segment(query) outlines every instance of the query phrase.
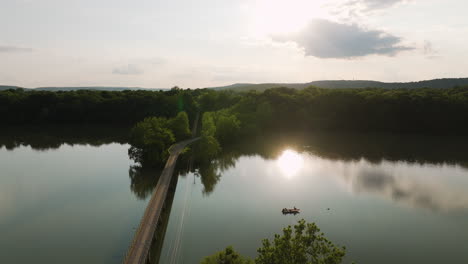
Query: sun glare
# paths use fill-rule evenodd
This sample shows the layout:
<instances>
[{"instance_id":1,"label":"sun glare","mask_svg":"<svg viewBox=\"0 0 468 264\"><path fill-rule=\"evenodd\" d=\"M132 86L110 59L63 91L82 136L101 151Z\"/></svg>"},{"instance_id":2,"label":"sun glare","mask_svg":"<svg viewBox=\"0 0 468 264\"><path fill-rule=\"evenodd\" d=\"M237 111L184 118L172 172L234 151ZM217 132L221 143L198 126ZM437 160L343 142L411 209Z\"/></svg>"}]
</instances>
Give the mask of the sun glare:
<instances>
[{"instance_id":1,"label":"sun glare","mask_svg":"<svg viewBox=\"0 0 468 264\"><path fill-rule=\"evenodd\" d=\"M323 18L327 16L327 12L324 6L326 1L318 0L313 1L307 0L293 0L289 1L279 0L258 0L250 10L253 22L251 30L252 29L256 35L283 34L297 32L307 25L309 21L315 18Z\"/></svg>"},{"instance_id":2,"label":"sun glare","mask_svg":"<svg viewBox=\"0 0 468 264\"><path fill-rule=\"evenodd\" d=\"M303 166L303 159L301 155L300 155L295 151L288 149L286 150L285 150L277 160L277 164L279 168L282 173L286 178L290 178L298 173L299 171Z\"/></svg>"}]
</instances>

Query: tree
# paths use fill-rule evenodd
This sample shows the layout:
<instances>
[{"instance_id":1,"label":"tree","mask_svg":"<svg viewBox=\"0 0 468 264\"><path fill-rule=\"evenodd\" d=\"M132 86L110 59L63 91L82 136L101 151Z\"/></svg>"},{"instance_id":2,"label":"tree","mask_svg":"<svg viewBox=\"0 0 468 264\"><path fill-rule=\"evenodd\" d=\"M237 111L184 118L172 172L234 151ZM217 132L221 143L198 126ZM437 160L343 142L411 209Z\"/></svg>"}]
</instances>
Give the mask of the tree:
<instances>
[{"instance_id":1,"label":"tree","mask_svg":"<svg viewBox=\"0 0 468 264\"><path fill-rule=\"evenodd\" d=\"M253 261L249 259L242 256L233 249L232 246L228 246L226 249L216 253L213 255L204 258L201 262L201 264L253 264Z\"/></svg>"},{"instance_id":2,"label":"tree","mask_svg":"<svg viewBox=\"0 0 468 264\"><path fill-rule=\"evenodd\" d=\"M240 126L240 122L235 115L227 113L226 111L220 111L216 113L215 118L216 130L215 135L218 140L223 144L234 141L239 135Z\"/></svg>"},{"instance_id":3,"label":"tree","mask_svg":"<svg viewBox=\"0 0 468 264\"><path fill-rule=\"evenodd\" d=\"M169 154L167 150L175 141L174 135L168 127L168 122L166 118L158 117L150 117L144 119L144 121L138 123L131 131L130 142L132 146L129 151L130 157L136 161L142 163L148 163L161 164L166 160Z\"/></svg>"},{"instance_id":4,"label":"tree","mask_svg":"<svg viewBox=\"0 0 468 264\"><path fill-rule=\"evenodd\" d=\"M168 127L170 128L173 133L177 141L181 141L181 140L189 138L191 134L190 132L188 116L186 112L179 112L176 117L173 118L168 120Z\"/></svg>"},{"instance_id":5,"label":"tree","mask_svg":"<svg viewBox=\"0 0 468 264\"><path fill-rule=\"evenodd\" d=\"M345 247L341 248L335 245L327 239L317 226L313 223L307 223L302 218L294 228L294 233L290 225L283 229L283 235L276 234L272 242L264 238L262 247L258 249L259 256L254 260L256 264L336 264L341 263L345 253Z\"/></svg>"},{"instance_id":6,"label":"tree","mask_svg":"<svg viewBox=\"0 0 468 264\"><path fill-rule=\"evenodd\" d=\"M264 238L262 247L257 250L258 254L254 264L340 264L345 254L345 248L338 247L328 240L320 230L314 223L307 223L303 218L294 227L294 232L290 225L283 229L283 235L275 234L274 238L271 242ZM240 263L252 263L245 257L243 262L227 262L234 258L229 256L236 256L236 259L242 259L230 246L224 251L218 252L211 256L205 258L200 264Z\"/></svg>"},{"instance_id":7,"label":"tree","mask_svg":"<svg viewBox=\"0 0 468 264\"><path fill-rule=\"evenodd\" d=\"M206 137L209 136L214 136L216 132L216 127L213 116L213 113L209 112L205 112L202 117L202 127L201 134Z\"/></svg>"},{"instance_id":8,"label":"tree","mask_svg":"<svg viewBox=\"0 0 468 264\"><path fill-rule=\"evenodd\" d=\"M216 127L213 116L215 114L210 112L205 112L202 117L202 128L201 133L202 137L196 144L195 148L197 153L196 158L198 162L203 162L208 163L217 156L221 150L221 147L218 141L215 137L216 131Z\"/></svg>"}]
</instances>

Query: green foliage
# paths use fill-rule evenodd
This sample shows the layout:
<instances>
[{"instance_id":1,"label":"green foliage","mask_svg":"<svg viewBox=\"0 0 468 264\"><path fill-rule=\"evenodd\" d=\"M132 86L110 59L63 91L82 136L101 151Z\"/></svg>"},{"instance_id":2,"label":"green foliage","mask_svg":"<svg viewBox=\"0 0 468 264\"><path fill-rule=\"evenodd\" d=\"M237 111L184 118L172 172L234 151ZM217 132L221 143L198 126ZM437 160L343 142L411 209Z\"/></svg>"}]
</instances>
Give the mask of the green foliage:
<instances>
[{"instance_id":1,"label":"green foliage","mask_svg":"<svg viewBox=\"0 0 468 264\"><path fill-rule=\"evenodd\" d=\"M188 116L186 112L179 112L176 117L173 118L168 120L168 127L170 128L173 133L177 141L180 141L189 138L191 135Z\"/></svg>"},{"instance_id":2,"label":"green foliage","mask_svg":"<svg viewBox=\"0 0 468 264\"><path fill-rule=\"evenodd\" d=\"M283 235L275 234L273 241L264 238L262 247L257 250L258 255L255 259L255 264L337 264L341 263L345 254L345 248L340 248L327 239L317 226L313 223L308 223L302 218L294 227L294 229L289 226L283 229ZM223 251L218 252L211 256L205 258L200 264L223 263L254 263L249 260L242 257L230 247ZM232 259L243 259L244 262L232 262Z\"/></svg>"},{"instance_id":3,"label":"green foliage","mask_svg":"<svg viewBox=\"0 0 468 264\"><path fill-rule=\"evenodd\" d=\"M205 122L204 134L214 137L223 144L231 143L241 136L264 133L269 130L281 131L310 130L329 130L368 132L382 131L400 133L446 134L450 133L465 134L468 130L468 87L441 88L393 89L370 88L356 89L324 89L312 87L302 89L280 88L268 89L261 93L253 91L242 93L204 89L191 90L175 89L168 91L124 91L120 92L82 90L78 91L58 92L11 90L0 91L0 124L72 124L86 124L90 123L109 124L133 124L151 116L170 118L175 116L181 111L185 111L191 120L198 111L209 113ZM175 133L176 138L184 135L186 131Z\"/></svg>"},{"instance_id":4,"label":"green foliage","mask_svg":"<svg viewBox=\"0 0 468 264\"><path fill-rule=\"evenodd\" d=\"M227 248L219 252L218 252L211 256L205 257L201 262L201 264L253 264L253 261L249 259L242 256L233 249L232 246L228 246Z\"/></svg>"},{"instance_id":5,"label":"green foliage","mask_svg":"<svg viewBox=\"0 0 468 264\"><path fill-rule=\"evenodd\" d=\"M142 163L161 163L165 161L169 155L167 150L176 140L173 133L169 128L169 122L166 118L160 117L149 117L144 119L144 121L140 122L131 130L130 143L132 147L129 151L130 157L136 161Z\"/></svg>"},{"instance_id":6,"label":"green foliage","mask_svg":"<svg viewBox=\"0 0 468 264\"><path fill-rule=\"evenodd\" d=\"M313 223L307 223L302 219L294 226L294 230L289 226L283 229L283 235L275 234L274 238L271 242L267 239L263 240L263 246L257 250L259 254L255 261L256 264L336 264L341 263L345 253L345 248L337 247L320 233L320 229Z\"/></svg>"},{"instance_id":7,"label":"green foliage","mask_svg":"<svg viewBox=\"0 0 468 264\"><path fill-rule=\"evenodd\" d=\"M395 89L391 90L371 88L359 89L322 89L314 87L310 87L302 90L283 88L269 89L262 93L254 92L243 94L241 99L234 105L226 110L237 117L240 122L240 134L244 135L260 134L271 130L288 132L300 130L307 131L314 130L372 132L378 131L404 133L443 134L455 133L462 134L468 131L468 87L459 87L447 89L431 89L427 88L415 89Z\"/></svg>"},{"instance_id":8,"label":"green foliage","mask_svg":"<svg viewBox=\"0 0 468 264\"><path fill-rule=\"evenodd\" d=\"M198 112L197 97L203 92L200 90L184 90L180 89L167 91L104 91L86 90L58 92L16 89L0 91L0 124L90 124L94 123L105 124L118 124L133 125L146 117L157 116L169 118L176 116L178 112L185 111L191 119Z\"/></svg>"},{"instance_id":9,"label":"green foliage","mask_svg":"<svg viewBox=\"0 0 468 264\"><path fill-rule=\"evenodd\" d=\"M227 108L233 105L238 101L241 96L240 94L235 93L231 91L218 91L205 89L202 94L198 97L198 101L200 108L203 112L215 111Z\"/></svg>"},{"instance_id":10,"label":"green foliage","mask_svg":"<svg viewBox=\"0 0 468 264\"><path fill-rule=\"evenodd\" d=\"M240 129L240 122L235 115L231 114L227 111L219 111L217 112L204 112L202 119L202 128L201 133L202 137L197 146L198 150L197 155L198 160L202 160L209 161L215 158L221 150L221 146L220 142L227 143L237 137Z\"/></svg>"},{"instance_id":11,"label":"green foliage","mask_svg":"<svg viewBox=\"0 0 468 264\"><path fill-rule=\"evenodd\" d=\"M223 145L231 141L235 141L236 137L238 137L239 132L240 128L240 122L236 116L226 111L219 111L214 115L215 125L216 127L215 136Z\"/></svg>"},{"instance_id":12,"label":"green foliage","mask_svg":"<svg viewBox=\"0 0 468 264\"><path fill-rule=\"evenodd\" d=\"M202 136L200 140L196 143L194 147L195 151L196 157L197 162L205 163L209 163L212 161L211 160L215 159L220 152L221 151L221 147L218 141L212 136Z\"/></svg>"},{"instance_id":13,"label":"green foliage","mask_svg":"<svg viewBox=\"0 0 468 264\"><path fill-rule=\"evenodd\" d=\"M195 147L196 149L196 157L197 161L202 162L209 162L213 159L216 158L217 154L221 151L221 147L218 141L215 137L216 131L216 126L213 118L214 114L210 112L205 112L202 117L202 127L201 132L202 138L197 143Z\"/></svg>"},{"instance_id":14,"label":"green foliage","mask_svg":"<svg viewBox=\"0 0 468 264\"><path fill-rule=\"evenodd\" d=\"M215 136L216 131L216 127L213 116L213 113L209 112L205 112L202 117L202 126L201 135L205 137L211 137Z\"/></svg>"},{"instance_id":15,"label":"green foliage","mask_svg":"<svg viewBox=\"0 0 468 264\"><path fill-rule=\"evenodd\" d=\"M233 114L226 110L222 110L215 112L204 112L202 119L202 136L207 137L213 137L218 141L224 144L238 137L239 132L240 128L240 122L237 117Z\"/></svg>"}]
</instances>

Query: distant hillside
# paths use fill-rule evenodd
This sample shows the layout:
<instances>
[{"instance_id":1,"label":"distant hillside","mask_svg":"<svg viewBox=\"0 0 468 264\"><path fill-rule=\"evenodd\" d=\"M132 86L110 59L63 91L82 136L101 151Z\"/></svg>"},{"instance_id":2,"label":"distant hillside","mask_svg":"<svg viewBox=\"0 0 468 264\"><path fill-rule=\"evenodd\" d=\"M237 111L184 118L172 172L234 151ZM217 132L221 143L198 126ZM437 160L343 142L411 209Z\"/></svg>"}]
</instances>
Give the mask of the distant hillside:
<instances>
[{"instance_id":1,"label":"distant hillside","mask_svg":"<svg viewBox=\"0 0 468 264\"><path fill-rule=\"evenodd\" d=\"M317 81L309 83L311 85L324 88L369 88L367 87L382 88L392 89L399 88L452 88L455 86L468 86L468 78L451 78L449 79L437 79L429 80L414 82L394 82L390 83L373 81L358 80L354 81Z\"/></svg>"},{"instance_id":2,"label":"distant hillside","mask_svg":"<svg viewBox=\"0 0 468 264\"><path fill-rule=\"evenodd\" d=\"M331 80L315 81L307 83L274 83L252 84L245 83L219 87L213 87L213 89L220 90L248 91L250 90L263 91L270 88L281 87L285 87L298 89L302 89L311 86L334 89L332 88L384 88L388 89L405 88L451 88L455 86L468 86L468 78L452 78L450 79L438 79L415 82L400 82L388 83L375 81L359 80Z\"/></svg>"},{"instance_id":3,"label":"distant hillside","mask_svg":"<svg viewBox=\"0 0 468 264\"><path fill-rule=\"evenodd\" d=\"M455 86L468 86L468 78L448 78L444 79L438 79L413 82L394 82L390 83L365 80L328 80L316 81L305 83L263 83L259 84L245 83L238 83L226 86L214 87L209 87L209 89L219 90L248 91L252 90L261 91L272 88L283 87L298 89L302 89L310 86L314 86L322 88L370 88L368 87L377 88L395 89L398 88L422 88L426 87L431 88L451 88ZM65 91L88 90L111 91L138 90L169 90L166 88L151 88L129 87L104 87L100 86L78 87L50 87L26 88L16 86L0 85L0 90L15 89L22 88L27 90L50 91Z\"/></svg>"},{"instance_id":4,"label":"distant hillside","mask_svg":"<svg viewBox=\"0 0 468 264\"><path fill-rule=\"evenodd\" d=\"M18 89L23 87L14 86L2 85L1 85L0 86L0 91L5 90L14 89Z\"/></svg>"},{"instance_id":5,"label":"distant hillside","mask_svg":"<svg viewBox=\"0 0 468 264\"><path fill-rule=\"evenodd\" d=\"M208 89L223 90L232 90L241 92L246 91L254 90L259 91L263 91L272 88L282 87L286 87L300 89L310 86L310 84L306 83L264 83L260 84L242 83L238 83L240 84L235 84L226 86L216 87L211 87Z\"/></svg>"},{"instance_id":6,"label":"distant hillside","mask_svg":"<svg viewBox=\"0 0 468 264\"><path fill-rule=\"evenodd\" d=\"M33 90L46 91L69 91L86 90L90 90L109 91L115 91L134 90L146 90L148 89L137 87L38 87L40 88L36 88Z\"/></svg>"},{"instance_id":7,"label":"distant hillside","mask_svg":"<svg viewBox=\"0 0 468 264\"><path fill-rule=\"evenodd\" d=\"M16 86L14 86L0 85L0 91L2 90L15 89L22 89L40 91L67 91L88 90L109 91L115 91L136 90L167 90L166 88L156 89L158 88L151 89L147 88L133 87L102 87L98 86L82 87L45 87L31 88L27 88Z\"/></svg>"}]
</instances>

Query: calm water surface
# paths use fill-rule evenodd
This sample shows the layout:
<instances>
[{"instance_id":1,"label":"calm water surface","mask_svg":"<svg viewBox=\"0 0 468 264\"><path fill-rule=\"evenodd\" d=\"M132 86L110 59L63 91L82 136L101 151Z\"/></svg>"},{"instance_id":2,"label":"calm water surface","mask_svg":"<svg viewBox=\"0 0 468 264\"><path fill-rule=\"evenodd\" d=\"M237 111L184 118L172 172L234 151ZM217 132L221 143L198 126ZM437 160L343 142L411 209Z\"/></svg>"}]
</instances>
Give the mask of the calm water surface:
<instances>
[{"instance_id":1,"label":"calm water surface","mask_svg":"<svg viewBox=\"0 0 468 264\"><path fill-rule=\"evenodd\" d=\"M301 218L316 223L334 243L348 247L346 262L355 261L361 263L468 263L468 158L465 153L468 145L458 139L424 138L396 138L392 136L366 137L350 138L341 137L298 141L291 140L256 142L224 151L219 159L208 165L194 165L190 171L185 158L179 160L179 178L170 210L166 212L166 233L159 246L155 246L153 257L160 255L159 263L198 263L201 258L231 245L242 254L253 257L263 238L270 238L285 226L294 224ZM157 179L158 171L136 166L127 156L128 145L115 138L57 138L48 134L43 138L26 137L10 141L0 138L0 263L121 263ZM283 207L301 207L302 214L283 216L280 211Z\"/></svg>"},{"instance_id":2,"label":"calm water surface","mask_svg":"<svg viewBox=\"0 0 468 264\"><path fill-rule=\"evenodd\" d=\"M59 148L42 151L33 149L27 145L10 151L0 147L0 263L120 263L132 238L134 230L146 205L146 200L137 199L130 188L129 167L132 164L127 155L128 146L115 143L98 146L80 145L63 145Z\"/></svg>"},{"instance_id":3,"label":"calm water surface","mask_svg":"<svg viewBox=\"0 0 468 264\"><path fill-rule=\"evenodd\" d=\"M274 233L279 233L284 226L295 224L301 218L316 223L334 243L347 246L346 264L352 261L359 263L468 263L468 169L465 162L439 161L439 157L463 158L464 154L456 148L451 151L432 142L419 142L410 153L405 153L405 145L394 146L391 141L380 149L377 145L370 151L343 145L343 153L339 152L340 147L333 149L323 149L320 144L309 146L280 146L274 154L243 154L220 161L212 165L215 174L188 173L179 180L161 256L160 263L197 263L204 257L231 245L242 254L253 257L263 238L272 238ZM300 207L302 214L283 216L279 210L285 207ZM399 147L404 151L399 153L388 151ZM215 182L214 186L207 186L204 181ZM442 153L425 152L437 150L448 152ZM412 161L398 159L404 157ZM420 161L426 159L433 161Z\"/></svg>"}]
</instances>

